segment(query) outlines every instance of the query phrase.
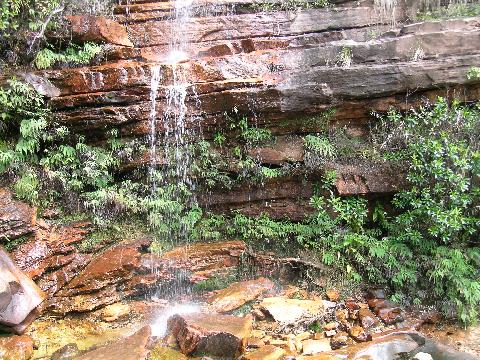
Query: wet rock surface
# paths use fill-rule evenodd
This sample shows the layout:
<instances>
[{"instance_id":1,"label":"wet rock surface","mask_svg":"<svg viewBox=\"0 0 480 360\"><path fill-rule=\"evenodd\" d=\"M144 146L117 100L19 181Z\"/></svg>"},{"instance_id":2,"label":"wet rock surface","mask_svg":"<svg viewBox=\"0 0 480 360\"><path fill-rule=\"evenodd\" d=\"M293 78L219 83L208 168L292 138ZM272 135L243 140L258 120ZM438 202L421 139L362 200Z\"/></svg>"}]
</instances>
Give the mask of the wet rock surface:
<instances>
[{"instance_id":1,"label":"wet rock surface","mask_svg":"<svg viewBox=\"0 0 480 360\"><path fill-rule=\"evenodd\" d=\"M2 242L6 239L15 239L19 237L33 232L36 220L36 209L20 201L15 200L10 190L6 188L0 188L0 233Z\"/></svg>"}]
</instances>

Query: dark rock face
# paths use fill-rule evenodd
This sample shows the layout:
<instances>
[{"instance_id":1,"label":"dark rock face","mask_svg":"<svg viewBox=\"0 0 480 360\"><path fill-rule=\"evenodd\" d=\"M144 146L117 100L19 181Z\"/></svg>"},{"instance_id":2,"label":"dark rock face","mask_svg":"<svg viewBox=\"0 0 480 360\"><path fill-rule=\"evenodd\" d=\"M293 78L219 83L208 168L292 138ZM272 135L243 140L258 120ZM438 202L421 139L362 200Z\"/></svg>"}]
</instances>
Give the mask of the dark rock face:
<instances>
[{"instance_id":1,"label":"dark rock face","mask_svg":"<svg viewBox=\"0 0 480 360\"><path fill-rule=\"evenodd\" d=\"M12 198L12 194L7 188L0 188L0 233L2 238L15 239L21 236L31 233L35 229L36 215L36 210L23 202L17 201Z\"/></svg>"},{"instance_id":2,"label":"dark rock face","mask_svg":"<svg viewBox=\"0 0 480 360\"><path fill-rule=\"evenodd\" d=\"M35 309L41 304L45 297L44 293L37 287L35 283L19 270L6 252L0 247L0 325L5 326L9 330L16 333L21 334L31 322L35 319L36 315Z\"/></svg>"}]
</instances>

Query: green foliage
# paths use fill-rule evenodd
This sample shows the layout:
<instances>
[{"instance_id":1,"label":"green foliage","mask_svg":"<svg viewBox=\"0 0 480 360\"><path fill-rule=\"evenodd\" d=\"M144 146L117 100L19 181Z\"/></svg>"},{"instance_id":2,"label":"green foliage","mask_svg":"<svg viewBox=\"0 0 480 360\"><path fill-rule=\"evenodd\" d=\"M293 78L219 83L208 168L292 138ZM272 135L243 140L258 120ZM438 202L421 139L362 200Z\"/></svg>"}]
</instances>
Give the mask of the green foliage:
<instances>
[{"instance_id":1,"label":"green foliage","mask_svg":"<svg viewBox=\"0 0 480 360\"><path fill-rule=\"evenodd\" d=\"M395 264L396 273L392 280L397 290L407 294L414 284L434 292L434 298L443 300L447 306L455 305L460 319L465 322L473 321L477 315L477 308L480 302L480 277L478 272L480 247L478 240L480 225L480 188L477 180L480 175L480 108L467 108L455 102L450 106L444 99L440 99L433 105L410 112L403 116L391 111L389 118L394 125L393 135L390 141L394 142L396 148L407 154L408 179L412 187L395 195L394 203L402 212L390 224L387 242L401 248L405 262Z\"/></svg>"},{"instance_id":2,"label":"green foliage","mask_svg":"<svg viewBox=\"0 0 480 360\"><path fill-rule=\"evenodd\" d=\"M0 150L0 173L10 167L17 168L19 164L30 161L35 162L37 159L36 153L40 150L41 141L47 140L48 135L45 131L47 127L47 123L50 113L46 107L43 98L32 88L28 85L13 79L8 81L6 87L0 88L0 114L1 128L4 135L14 132L17 137L15 143L10 144L4 141L2 148Z\"/></svg>"},{"instance_id":3,"label":"green foliage","mask_svg":"<svg viewBox=\"0 0 480 360\"><path fill-rule=\"evenodd\" d=\"M58 63L64 63L74 65L82 65L89 64L93 58L95 58L102 50L102 46L88 42L80 46L73 44L69 45L63 52L56 52L50 48L45 48L39 51L36 56L34 61L35 65L38 69L47 69Z\"/></svg>"},{"instance_id":4,"label":"green foliage","mask_svg":"<svg viewBox=\"0 0 480 360\"><path fill-rule=\"evenodd\" d=\"M480 68L478 67L471 67L468 72L467 75L467 79L472 80L480 79Z\"/></svg>"},{"instance_id":5,"label":"green foliage","mask_svg":"<svg viewBox=\"0 0 480 360\"><path fill-rule=\"evenodd\" d=\"M315 0L311 1L307 0L282 0L278 2L270 1L264 1L256 2L252 4L252 8L257 11L261 11L265 12L272 11L294 11L302 9L319 8L324 8L329 6L330 4L328 0Z\"/></svg>"},{"instance_id":6,"label":"green foliage","mask_svg":"<svg viewBox=\"0 0 480 360\"><path fill-rule=\"evenodd\" d=\"M5 0L0 3L0 53L2 58L11 63L24 64L34 59L37 52L44 47L44 35L48 32L65 33L63 15L83 13L100 14L105 15L110 13L114 1L84 0ZM80 64L87 63L87 59L93 58L93 53L98 53L97 46L89 45L83 47L69 46L64 52L56 53L48 49L41 51L34 61L39 68L48 68L56 62L66 62Z\"/></svg>"},{"instance_id":7,"label":"green foliage","mask_svg":"<svg viewBox=\"0 0 480 360\"><path fill-rule=\"evenodd\" d=\"M274 139L270 130L256 127L249 126L248 119L246 116L239 116L238 112L235 108L233 118L226 113L227 119L230 122L229 126L231 130L235 130L239 132L239 136L240 140L244 142L248 146L252 146L264 144L273 141Z\"/></svg>"},{"instance_id":8,"label":"green foliage","mask_svg":"<svg viewBox=\"0 0 480 360\"><path fill-rule=\"evenodd\" d=\"M201 182L208 188L212 188L216 186L222 186L226 188L231 188L232 184L232 180L228 175L227 168L228 170L228 165L222 155L213 149L210 143L204 140L195 143L190 146L190 151L194 156L194 160L191 166L191 170L196 179Z\"/></svg>"},{"instance_id":9,"label":"green foliage","mask_svg":"<svg viewBox=\"0 0 480 360\"><path fill-rule=\"evenodd\" d=\"M471 17L480 15L480 4L474 2L470 3L464 2L457 3L459 2L451 1L448 6L435 6L425 10L419 12L416 16L416 20L426 21L433 20L447 19L456 18Z\"/></svg>"},{"instance_id":10,"label":"green foliage","mask_svg":"<svg viewBox=\"0 0 480 360\"><path fill-rule=\"evenodd\" d=\"M237 280L236 274L232 272L226 272L228 273L215 275L208 279L201 281L193 285L193 290L198 293L204 293L213 291L223 289L229 286L229 285Z\"/></svg>"},{"instance_id":11,"label":"green foliage","mask_svg":"<svg viewBox=\"0 0 480 360\"><path fill-rule=\"evenodd\" d=\"M24 200L33 204L38 204L39 192L39 182L36 174L31 171L27 171L15 182L14 187L15 194L18 199Z\"/></svg>"}]
</instances>

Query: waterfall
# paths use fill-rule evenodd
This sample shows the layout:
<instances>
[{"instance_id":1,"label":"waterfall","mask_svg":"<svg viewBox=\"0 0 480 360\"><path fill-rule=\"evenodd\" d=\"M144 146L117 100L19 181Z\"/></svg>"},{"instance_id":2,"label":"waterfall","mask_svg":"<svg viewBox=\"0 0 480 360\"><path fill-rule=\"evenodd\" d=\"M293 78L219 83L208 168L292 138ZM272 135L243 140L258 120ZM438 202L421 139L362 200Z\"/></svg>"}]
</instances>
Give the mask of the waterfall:
<instances>
[{"instance_id":1,"label":"waterfall","mask_svg":"<svg viewBox=\"0 0 480 360\"><path fill-rule=\"evenodd\" d=\"M162 67L155 65L151 67L150 101L151 105L150 116L150 176L153 207L158 211L156 218L149 220L153 226L162 226L162 241L185 242L189 239L188 221L182 221L183 217L187 215L188 209L195 205L196 201L193 194L194 183L189 172L191 165L191 160L189 148L192 136L188 126L189 118L187 110L187 94L194 92L187 76L188 64L183 63L188 59L188 35L185 31L189 24L192 0L176 0L170 25L169 51L163 58ZM161 109L157 109L157 98L161 77L165 98ZM161 141L163 146L163 156L161 170L159 166L157 147ZM157 133L161 127L163 133L160 137ZM163 126L158 126L161 120ZM160 68L164 74L160 75Z\"/></svg>"},{"instance_id":2,"label":"waterfall","mask_svg":"<svg viewBox=\"0 0 480 360\"><path fill-rule=\"evenodd\" d=\"M160 81L160 66L156 65L151 67L150 99L151 106L149 115L150 123L150 133L149 137L150 149L150 156L149 176L151 183L152 194L156 193L157 182L154 174L156 170L157 166L157 133L156 129L157 125L157 101L158 89Z\"/></svg>"}]
</instances>

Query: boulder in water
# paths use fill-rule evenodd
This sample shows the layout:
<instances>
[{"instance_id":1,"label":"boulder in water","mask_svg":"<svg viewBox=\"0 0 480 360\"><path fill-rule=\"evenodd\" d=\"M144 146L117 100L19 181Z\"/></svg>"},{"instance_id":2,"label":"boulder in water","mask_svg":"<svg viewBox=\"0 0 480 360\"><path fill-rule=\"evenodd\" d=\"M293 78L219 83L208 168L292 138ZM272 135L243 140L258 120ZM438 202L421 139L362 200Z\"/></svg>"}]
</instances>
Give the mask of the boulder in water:
<instances>
[{"instance_id":1,"label":"boulder in water","mask_svg":"<svg viewBox=\"0 0 480 360\"><path fill-rule=\"evenodd\" d=\"M187 355L198 353L202 353L227 358L233 358L243 352L247 338L249 337L252 329L252 320L249 316L244 318L226 315L208 314L198 314L180 315L178 314L171 317L168 321L168 330L175 338L182 352Z\"/></svg>"}]
</instances>

